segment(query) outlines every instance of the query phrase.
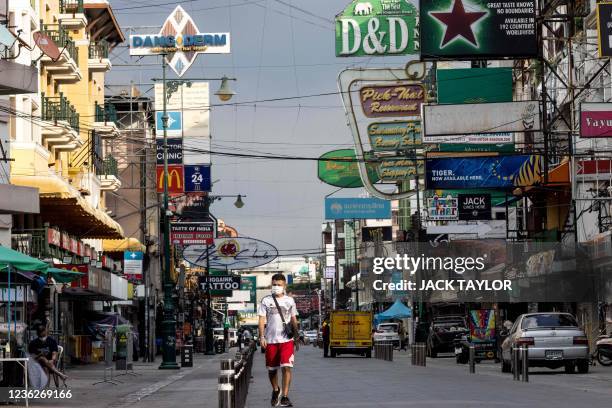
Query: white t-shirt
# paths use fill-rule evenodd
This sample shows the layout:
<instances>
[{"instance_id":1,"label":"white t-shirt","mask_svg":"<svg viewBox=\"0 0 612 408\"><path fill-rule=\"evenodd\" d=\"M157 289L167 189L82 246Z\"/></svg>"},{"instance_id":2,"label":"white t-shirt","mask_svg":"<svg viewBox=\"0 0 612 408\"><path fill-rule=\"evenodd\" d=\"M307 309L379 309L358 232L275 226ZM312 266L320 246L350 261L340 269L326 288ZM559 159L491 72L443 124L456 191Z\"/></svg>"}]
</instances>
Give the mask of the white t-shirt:
<instances>
[{"instance_id":1,"label":"white t-shirt","mask_svg":"<svg viewBox=\"0 0 612 408\"><path fill-rule=\"evenodd\" d=\"M263 298L258 308L258 315L266 318L265 338L268 344L284 343L290 340L283 332L283 323L271 294ZM292 316L297 316L297 311L294 299L290 296L284 295L284 296L276 298L280 308L282 310L285 323L290 324Z\"/></svg>"}]
</instances>

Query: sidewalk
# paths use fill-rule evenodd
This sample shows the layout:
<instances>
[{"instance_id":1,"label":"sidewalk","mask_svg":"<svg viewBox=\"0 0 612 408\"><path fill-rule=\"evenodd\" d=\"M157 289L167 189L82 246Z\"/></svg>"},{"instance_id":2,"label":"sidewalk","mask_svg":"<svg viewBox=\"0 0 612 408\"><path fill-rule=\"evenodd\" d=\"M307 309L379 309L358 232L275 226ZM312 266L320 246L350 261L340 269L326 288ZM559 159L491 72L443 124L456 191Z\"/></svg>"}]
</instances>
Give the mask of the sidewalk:
<instances>
[{"instance_id":1,"label":"sidewalk","mask_svg":"<svg viewBox=\"0 0 612 408\"><path fill-rule=\"evenodd\" d=\"M36 400L30 401L30 407L59 407L116 408L125 407L142 408L164 408L178 404L183 408L211 406L216 406L217 398L217 385L220 360L234 355L236 349L230 349L231 352L213 356L194 354L194 366L190 368L182 368L178 370L160 370L161 357L154 363L134 362L134 372L139 375L123 375L115 370L114 379L122 382L117 385L107 383L93 384L104 379L104 364L84 366L79 366L66 370L69 377L67 384L72 393L72 399L54 400Z\"/></svg>"}]
</instances>

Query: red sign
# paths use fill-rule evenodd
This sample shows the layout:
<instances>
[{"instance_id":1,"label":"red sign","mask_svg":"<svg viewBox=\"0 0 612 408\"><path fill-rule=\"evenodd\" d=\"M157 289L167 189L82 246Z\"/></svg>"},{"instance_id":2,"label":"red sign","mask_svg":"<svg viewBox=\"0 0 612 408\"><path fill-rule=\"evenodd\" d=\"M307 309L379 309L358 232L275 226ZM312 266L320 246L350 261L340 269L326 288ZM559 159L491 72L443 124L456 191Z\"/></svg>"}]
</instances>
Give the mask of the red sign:
<instances>
[{"instance_id":1,"label":"red sign","mask_svg":"<svg viewBox=\"0 0 612 408\"><path fill-rule=\"evenodd\" d=\"M168 167L168 192L171 194L180 194L184 192L184 170L182 165L173 165ZM164 193L164 166L157 166L157 193Z\"/></svg>"},{"instance_id":2,"label":"red sign","mask_svg":"<svg viewBox=\"0 0 612 408\"><path fill-rule=\"evenodd\" d=\"M84 254L84 244L80 241L78 241L78 250L77 254L80 256L83 256Z\"/></svg>"},{"instance_id":3,"label":"red sign","mask_svg":"<svg viewBox=\"0 0 612 408\"><path fill-rule=\"evenodd\" d=\"M78 264L54 264L54 268L63 269L75 272L79 272L84 273L83 277L77 280L71 282L71 287L76 287L85 289L89 287L89 281L88 277L89 267L88 265Z\"/></svg>"},{"instance_id":4,"label":"red sign","mask_svg":"<svg viewBox=\"0 0 612 408\"><path fill-rule=\"evenodd\" d=\"M61 248L63 249L70 250L70 238L68 234L66 233L61 233Z\"/></svg>"},{"instance_id":5,"label":"red sign","mask_svg":"<svg viewBox=\"0 0 612 408\"><path fill-rule=\"evenodd\" d=\"M578 162L578 169L577 173L580 175L587 174L596 174L601 173L608 174L612 173L612 160L607 159L605 160L582 160Z\"/></svg>"},{"instance_id":6,"label":"red sign","mask_svg":"<svg viewBox=\"0 0 612 408\"><path fill-rule=\"evenodd\" d=\"M70 251L74 254L78 254L78 241L74 239L71 238L70 241Z\"/></svg>"},{"instance_id":7,"label":"red sign","mask_svg":"<svg viewBox=\"0 0 612 408\"><path fill-rule=\"evenodd\" d=\"M172 244L185 245L199 244L212 245L214 238L214 226L209 222L178 222L170 224L170 236Z\"/></svg>"},{"instance_id":8,"label":"red sign","mask_svg":"<svg viewBox=\"0 0 612 408\"><path fill-rule=\"evenodd\" d=\"M581 137L586 138L605 138L612 137L612 104L604 103L583 103L581 106Z\"/></svg>"},{"instance_id":9,"label":"red sign","mask_svg":"<svg viewBox=\"0 0 612 408\"><path fill-rule=\"evenodd\" d=\"M307 315L313 312L318 311L319 304L318 303L318 295L315 293L309 293L305 291L295 291L291 294L296 304L296 307L300 315Z\"/></svg>"},{"instance_id":10,"label":"red sign","mask_svg":"<svg viewBox=\"0 0 612 408\"><path fill-rule=\"evenodd\" d=\"M416 84L400 84L388 86L368 86L361 88L359 95L365 117L387 117L410 116L419 116L421 111L421 106L425 101L425 89L422 85Z\"/></svg>"},{"instance_id":11,"label":"red sign","mask_svg":"<svg viewBox=\"0 0 612 408\"><path fill-rule=\"evenodd\" d=\"M47 237L48 243L49 245L53 245L59 247L61 246L61 233L55 229L49 228L47 231Z\"/></svg>"}]
</instances>

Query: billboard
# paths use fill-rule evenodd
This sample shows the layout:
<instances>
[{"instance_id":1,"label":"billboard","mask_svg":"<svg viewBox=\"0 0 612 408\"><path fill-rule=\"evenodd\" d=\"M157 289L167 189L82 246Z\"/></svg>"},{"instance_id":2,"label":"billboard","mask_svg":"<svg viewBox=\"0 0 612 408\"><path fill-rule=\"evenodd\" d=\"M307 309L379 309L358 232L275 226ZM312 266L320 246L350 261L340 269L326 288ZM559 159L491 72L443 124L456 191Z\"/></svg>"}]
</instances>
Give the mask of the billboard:
<instances>
[{"instance_id":1,"label":"billboard","mask_svg":"<svg viewBox=\"0 0 612 408\"><path fill-rule=\"evenodd\" d=\"M168 150L168 164L173 165L178 164L178 165L182 164L183 152L183 144L181 138L167 138ZM156 155L157 165L164 165L163 148L163 138L156 138Z\"/></svg>"},{"instance_id":2,"label":"billboard","mask_svg":"<svg viewBox=\"0 0 612 408\"><path fill-rule=\"evenodd\" d=\"M180 194L184 192L184 175L183 166L179 165L168 165L168 192L171 194ZM164 193L164 166L157 165L156 169L157 173L156 179L157 181L157 193Z\"/></svg>"},{"instance_id":3,"label":"billboard","mask_svg":"<svg viewBox=\"0 0 612 408\"><path fill-rule=\"evenodd\" d=\"M418 32L418 14L417 7L409 1L391 0L353 0L336 18L335 28L336 44L336 57L402 55L417 54L419 49Z\"/></svg>"},{"instance_id":4,"label":"billboard","mask_svg":"<svg viewBox=\"0 0 612 408\"><path fill-rule=\"evenodd\" d=\"M222 269L247 269L267 264L275 259L278 255L278 251L276 247L264 241L246 237L234 237L230 238L218 238L210 245L191 245L185 248L183 252L183 256L185 260L194 265Z\"/></svg>"},{"instance_id":5,"label":"billboard","mask_svg":"<svg viewBox=\"0 0 612 408\"><path fill-rule=\"evenodd\" d=\"M386 158L380 159L380 163L378 167L378 173L381 181L400 181L415 178L417 171L417 162L414 160L403 158L399 158ZM418 159L418 165L419 169L418 171L419 175L423 175L423 162Z\"/></svg>"},{"instance_id":6,"label":"billboard","mask_svg":"<svg viewBox=\"0 0 612 408\"><path fill-rule=\"evenodd\" d=\"M421 0L420 5L420 22L421 58L425 60L452 59L484 59L529 58L538 56L536 20L537 5L535 0L516 2L494 2L482 0Z\"/></svg>"},{"instance_id":7,"label":"billboard","mask_svg":"<svg viewBox=\"0 0 612 408\"><path fill-rule=\"evenodd\" d=\"M459 208L459 220L489 220L492 218L491 203L491 194L459 194L458 198Z\"/></svg>"},{"instance_id":8,"label":"billboard","mask_svg":"<svg viewBox=\"0 0 612 408\"><path fill-rule=\"evenodd\" d=\"M318 161L318 178L322 181L333 186L345 188L356 188L363 187L358 167L355 151L354 149L341 149L328 152L322 155ZM369 178L373 184L379 181L376 171L373 166L367 165Z\"/></svg>"},{"instance_id":9,"label":"billboard","mask_svg":"<svg viewBox=\"0 0 612 408\"><path fill-rule=\"evenodd\" d=\"M475 134L489 134L494 133L536 131L541 130L541 115L539 101L523 101L515 102L476 104L423 105L423 130L425 135L429 137L436 136Z\"/></svg>"},{"instance_id":10,"label":"billboard","mask_svg":"<svg viewBox=\"0 0 612 408\"><path fill-rule=\"evenodd\" d=\"M170 239L173 244L182 245L205 244L212 244L215 233L215 226L209 222L172 222L170 225Z\"/></svg>"},{"instance_id":11,"label":"billboard","mask_svg":"<svg viewBox=\"0 0 612 408\"><path fill-rule=\"evenodd\" d=\"M543 175L543 163L542 156L536 155L515 155L511 156L485 157L466 157L426 159L426 189L461 189L484 188L510 188L530 186L539 184Z\"/></svg>"},{"instance_id":12,"label":"billboard","mask_svg":"<svg viewBox=\"0 0 612 408\"><path fill-rule=\"evenodd\" d=\"M394 151L405 149L420 147L422 143L421 132L421 124L419 120L412 120L410 121L376 122L369 125L367 131L371 146L375 152Z\"/></svg>"},{"instance_id":13,"label":"billboard","mask_svg":"<svg viewBox=\"0 0 612 408\"><path fill-rule=\"evenodd\" d=\"M612 103L581 103L580 121L581 125L580 130L580 136L583 138L607 138L612 137Z\"/></svg>"},{"instance_id":14,"label":"billboard","mask_svg":"<svg viewBox=\"0 0 612 408\"><path fill-rule=\"evenodd\" d=\"M129 51L131 56L141 56L165 54L166 62L180 78L193 63L199 54L203 53L210 54L230 54L230 32L212 33L201 33L188 13L179 5L174 10L167 18L158 34L135 34L129 36Z\"/></svg>"},{"instance_id":15,"label":"billboard","mask_svg":"<svg viewBox=\"0 0 612 408\"><path fill-rule=\"evenodd\" d=\"M433 221L454 221L458 219L458 199L449 195L445 197L434 195L433 197L427 199L427 219Z\"/></svg>"},{"instance_id":16,"label":"billboard","mask_svg":"<svg viewBox=\"0 0 612 408\"><path fill-rule=\"evenodd\" d=\"M598 38L599 57L612 57L612 2L597 2L597 16Z\"/></svg>"},{"instance_id":17,"label":"billboard","mask_svg":"<svg viewBox=\"0 0 612 408\"><path fill-rule=\"evenodd\" d=\"M325 199L325 218L330 220L335 219L386 219L391 218L391 205L390 201L373 198L328 198Z\"/></svg>"},{"instance_id":18,"label":"billboard","mask_svg":"<svg viewBox=\"0 0 612 408\"><path fill-rule=\"evenodd\" d=\"M438 103L443 104L481 103L510 102L513 100L513 85L512 68L501 67L503 68L479 68L457 69L440 69L436 71L437 83L436 81Z\"/></svg>"},{"instance_id":19,"label":"billboard","mask_svg":"<svg viewBox=\"0 0 612 408\"><path fill-rule=\"evenodd\" d=\"M415 116L420 116L421 112L421 105L426 101L426 94L424 86L419 84L396 84L392 85L371 85L360 88L359 95L364 115L369 118L390 117Z\"/></svg>"}]
</instances>

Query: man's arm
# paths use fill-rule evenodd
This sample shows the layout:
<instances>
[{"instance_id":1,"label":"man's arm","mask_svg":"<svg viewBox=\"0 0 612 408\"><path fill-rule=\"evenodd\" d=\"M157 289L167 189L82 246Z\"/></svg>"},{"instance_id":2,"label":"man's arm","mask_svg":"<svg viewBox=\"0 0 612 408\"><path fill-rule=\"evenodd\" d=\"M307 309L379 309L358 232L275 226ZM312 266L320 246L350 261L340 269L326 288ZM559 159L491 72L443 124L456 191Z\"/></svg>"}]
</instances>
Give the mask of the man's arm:
<instances>
[{"instance_id":1,"label":"man's arm","mask_svg":"<svg viewBox=\"0 0 612 408\"><path fill-rule=\"evenodd\" d=\"M265 337L265 331L266 317L261 315L260 314L258 323L260 336L260 342L261 346L265 349L267 347L267 343Z\"/></svg>"}]
</instances>

